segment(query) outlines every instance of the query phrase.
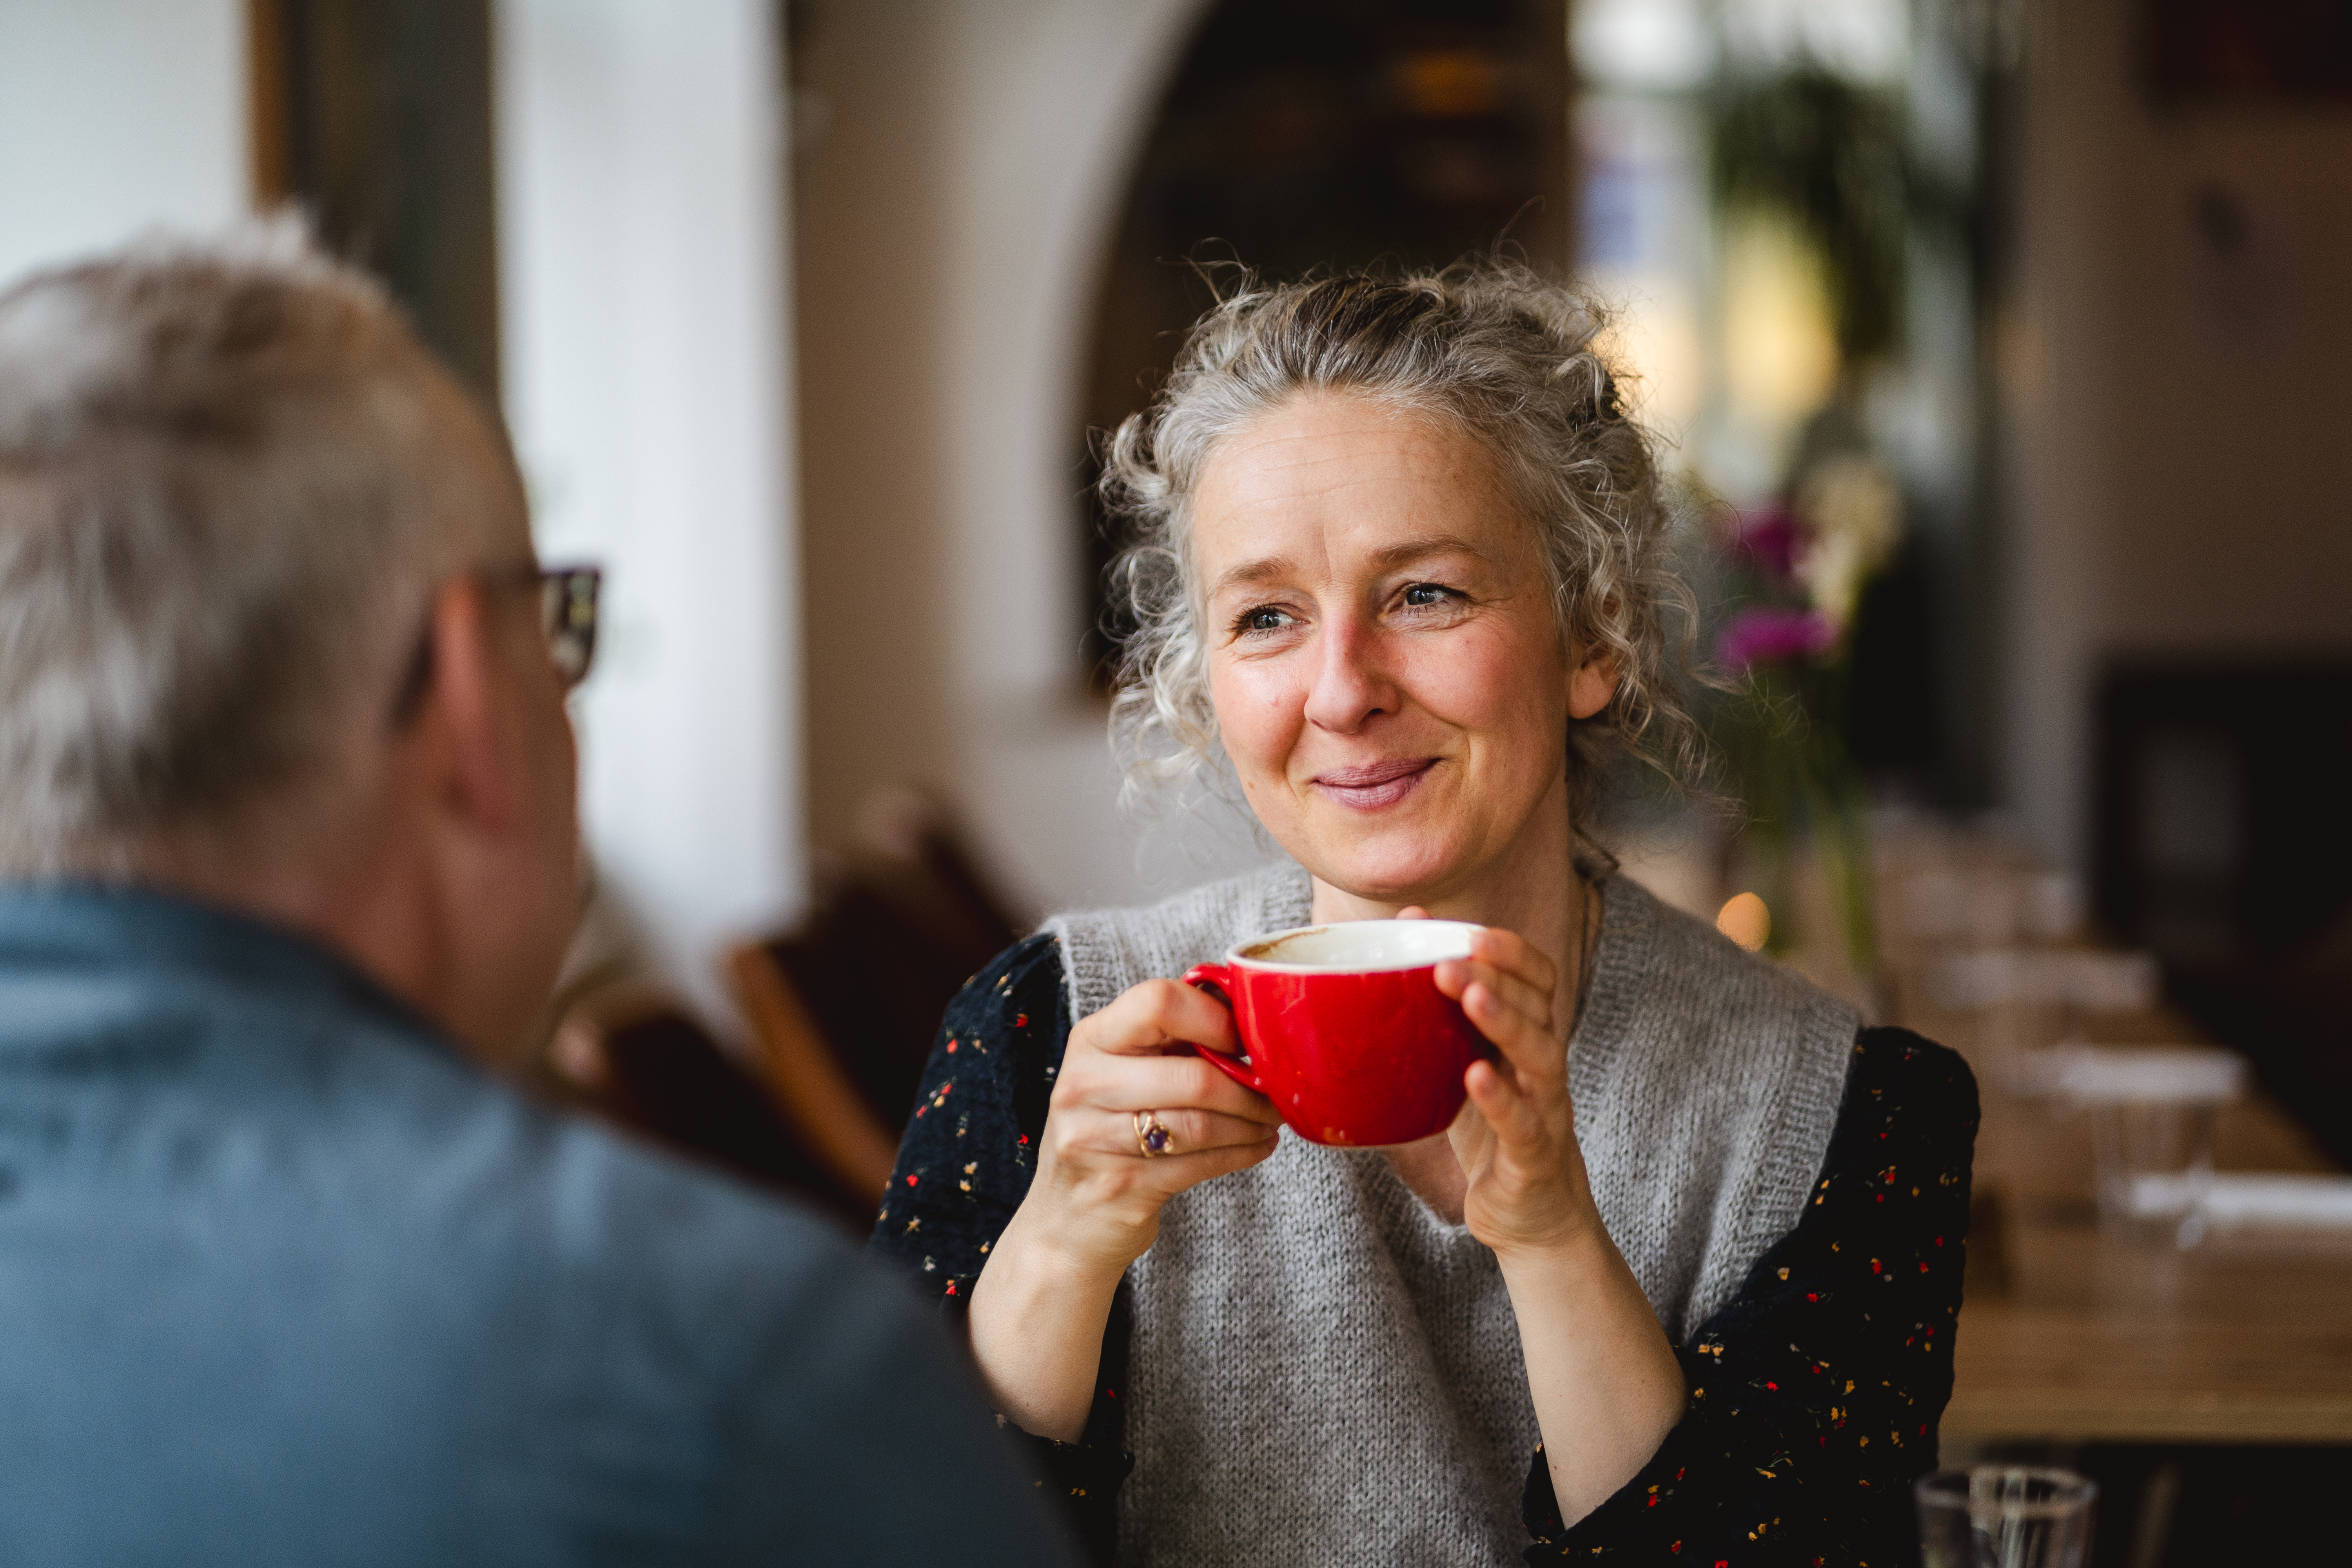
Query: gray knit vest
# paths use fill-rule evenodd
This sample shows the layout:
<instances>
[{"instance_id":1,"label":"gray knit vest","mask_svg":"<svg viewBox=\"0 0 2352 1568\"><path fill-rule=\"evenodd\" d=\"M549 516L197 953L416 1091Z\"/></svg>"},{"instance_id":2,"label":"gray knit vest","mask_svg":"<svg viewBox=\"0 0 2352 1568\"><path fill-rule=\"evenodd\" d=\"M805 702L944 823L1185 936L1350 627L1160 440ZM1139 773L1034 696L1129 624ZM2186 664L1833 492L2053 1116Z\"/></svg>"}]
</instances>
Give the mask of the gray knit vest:
<instances>
[{"instance_id":1,"label":"gray knit vest","mask_svg":"<svg viewBox=\"0 0 2352 1568\"><path fill-rule=\"evenodd\" d=\"M1277 1152L1259 1166L1193 1187L1166 1205L1155 1246L1129 1269L1134 1306L1125 1431L1137 1465L1120 1497L1122 1564L1515 1564L1526 1542L1519 1499L1538 1435L1507 1293L1492 1252L1422 1205L1378 1152L1320 1147L1285 1132ZM1617 877L1603 883L1603 920L1584 1011L1569 1048L1576 1125L1602 1220L1675 1342L1729 1300L1759 1256L1794 1226L1826 1152L1859 1022L1849 1006ZM1251 935L1309 922L1312 885L1302 868L1286 864L1139 909L1055 917L1075 1017L1088 1016L1144 978L1178 975Z\"/></svg>"}]
</instances>

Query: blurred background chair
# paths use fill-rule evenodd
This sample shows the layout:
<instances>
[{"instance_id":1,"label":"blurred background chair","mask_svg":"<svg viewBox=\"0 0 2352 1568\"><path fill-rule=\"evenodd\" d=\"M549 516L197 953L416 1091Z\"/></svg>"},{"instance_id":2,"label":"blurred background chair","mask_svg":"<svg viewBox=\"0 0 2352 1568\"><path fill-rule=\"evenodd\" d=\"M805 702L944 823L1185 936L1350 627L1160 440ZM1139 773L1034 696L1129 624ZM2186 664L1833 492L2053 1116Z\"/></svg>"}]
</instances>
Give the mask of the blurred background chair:
<instances>
[{"instance_id":1,"label":"blurred background chair","mask_svg":"<svg viewBox=\"0 0 2352 1568\"><path fill-rule=\"evenodd\" d=\"M1024 930L938 803L913 789L890 785L863 802L852 847L819 864L819 895L807 915L786 931L737 946L723 963L749 1035L732 1048L692 1003L658 980L643 933L608 889L591 900L558 990L543 1047L519 1073L541 1095L586 1111L681 1153L811 1201L862 1232L887 1182L944 1008L961 988Z\"/></svg>"},{"instance_id":2,"label":"blurred background chair","mask_svg":"<svg viewBox=\"0 0 2352 1568\"><path fill-rule=\"evenodd\" d=\"M786 932L736 948L727 965L772 1092L835 1186L877 1201L888 1179L900 1130L917 1098L920 1076L948 1002L991 959L1019 938L1019 927L936 803L912 790L892 787L871 794L861 808L850 852L821 867L821 896L808 918Z\"/></svg>"},{"instance_id":3,"label":"blurred background chair","mask_svg":"<svg viewBox=\"0 0 2352 1568\"><path fill-rule=\"evenodd\" d=\"M839 1184L831 1168L786 1116L766 1082L737 1062L688 1008L660 988L626 984L600 990L570 1009L558 1026L532 1076L542 1093L690 1158L814 1204L853 1228L862 1229L867 1207L864 1195Z\"/></svg>"}]
</instances>

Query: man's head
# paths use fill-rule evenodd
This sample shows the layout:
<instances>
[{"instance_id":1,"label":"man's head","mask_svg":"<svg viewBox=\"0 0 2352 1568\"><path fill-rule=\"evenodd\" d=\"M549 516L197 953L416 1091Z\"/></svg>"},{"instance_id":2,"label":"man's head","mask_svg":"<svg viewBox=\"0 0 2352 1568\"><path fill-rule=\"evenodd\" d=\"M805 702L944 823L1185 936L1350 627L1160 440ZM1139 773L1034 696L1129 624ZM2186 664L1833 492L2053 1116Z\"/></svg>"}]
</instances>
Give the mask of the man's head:
<instances>
[{"instance_id":1,"label":"man's head","mask_svg":"<svg viewBox=\"0 0 2352 1568\"><path fill-rule=\"evenodd\" d=\"M559 957L578 897L571 736L541 636L525 503L505 439L363 278L317 255L286 225L210 246L148 249L33 278L0 298L0 879L73 878L162 883L307 928L478 1047L499 1049L528 1026Z\"/></svg>"}]
</instances>

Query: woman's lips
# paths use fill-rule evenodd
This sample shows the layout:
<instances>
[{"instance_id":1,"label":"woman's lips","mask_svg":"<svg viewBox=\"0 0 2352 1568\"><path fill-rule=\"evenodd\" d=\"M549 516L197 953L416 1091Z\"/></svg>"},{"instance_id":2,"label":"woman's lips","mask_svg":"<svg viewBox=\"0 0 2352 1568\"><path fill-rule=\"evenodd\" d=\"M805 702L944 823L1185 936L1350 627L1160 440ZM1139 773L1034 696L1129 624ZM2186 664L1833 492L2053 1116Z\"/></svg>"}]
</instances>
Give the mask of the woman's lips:
<instances>
[{"instance_id":1,"label":"woman's lips","mask_svg":"<svg viewBox=\"0 0 2352 1568\"><path fill-rule=\"evenodd\" d=\"M1439 759L1425 757L1386 762L1360 767L1332 770L1316 776L1311 782L1330 800L1357 810L1375 810L1395 803L1412 792Z\"/></svg>"}]
</instances>

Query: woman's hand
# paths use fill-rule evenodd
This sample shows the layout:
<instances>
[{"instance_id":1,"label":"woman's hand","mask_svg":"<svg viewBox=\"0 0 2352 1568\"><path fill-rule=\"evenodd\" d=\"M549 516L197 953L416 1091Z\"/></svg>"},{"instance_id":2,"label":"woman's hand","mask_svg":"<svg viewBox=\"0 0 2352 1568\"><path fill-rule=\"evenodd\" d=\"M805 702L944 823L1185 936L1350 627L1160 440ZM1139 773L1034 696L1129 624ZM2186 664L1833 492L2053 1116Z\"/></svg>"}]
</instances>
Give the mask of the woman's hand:
<instances>
[{"instance_id":1,"label":"woman's hand","mask_svg":"<svg viewBox=\"0 0 2352 1568\"><path fill-rule=\"evenodd\" d=\"M1198 989L1171 979L1140 983L1074 1027L1050 1102L1035 1177L1023 1208L1052 1221L1056 1247L1076 1265L1116 1278L1152 1244L1161 1207L1170 1198L1205 1180L1256 1163L1274 1152L1280 1117L1268 1099L1243 1087L1193 1054L1189 1044L1238 1055L1239 1044L1228 1007ZM1152 1112L1170 1133L1168 1152L1146 1158L1139 1143L1137 1117Z\"/></svg>"},{"instance_id":2,"label":"woman's hand","mask_svg":"<svg viewBox=\"0 0 2352 1568\"><path fill-rule=\"evenodd\" d=\"M1030 1192L996 1243L975 1287L969 1315L973 1353L1000 1409L1028 1432L1073 1442L1083 1434L1112 1296L1124 1271L1155 1239L1161 1208L1170 1198L1207 1179L1255 1164L1275 1152L1279 1117L1269 1100L1235 1083L1186 1048L1190 1043L1234 1054L1239 1047L1229 1010L1212 996L1171 979L1144 982L1074 1026L1055 1086ZM1138 1114L1152 1112L1170 1135L1168 1152L1146 1158L1139 1138Z\"/></svg>"},{"instance_id":3,"label":"woman's hand","mask_svg":"<svg viewBox=\"0 0 2352 1568\"><path fill-rule=\"evenodd\" d=\"M1503 1258L1544 1253L1580 1244L1601 1229L1575 1134L1567 1081L1566 1050L1553 1026L1559 972L1550 959L1511 931L1489 928L1474 937L1471 959L1441 963L1434 977L1441 991L1461 1002L1469 1019L1496 1047L1500 1060L1473 1064L1465 1078L1469 1098L1448 1134L1466 1182L1463 1219L1475 1237Z\"/></svg>"}]
</instances>

